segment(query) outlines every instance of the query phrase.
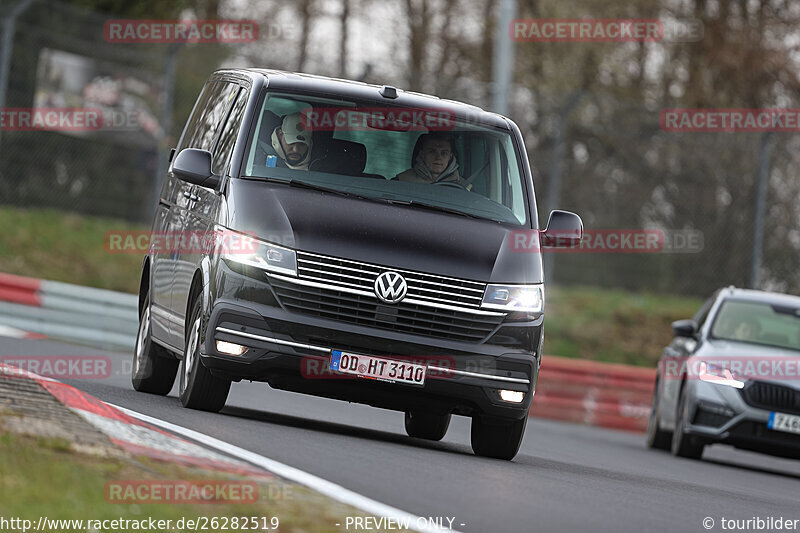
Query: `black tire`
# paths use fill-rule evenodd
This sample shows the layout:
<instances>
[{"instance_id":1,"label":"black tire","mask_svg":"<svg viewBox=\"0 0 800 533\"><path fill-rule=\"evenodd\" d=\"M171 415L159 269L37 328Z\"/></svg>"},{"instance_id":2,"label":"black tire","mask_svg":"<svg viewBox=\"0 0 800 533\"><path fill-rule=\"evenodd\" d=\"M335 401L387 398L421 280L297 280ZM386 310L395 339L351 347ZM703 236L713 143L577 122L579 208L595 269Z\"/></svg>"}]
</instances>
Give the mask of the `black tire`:
<instances>
[{"instance_id":1,"label":"black tire","mask_svg":"<svg viewBox=\"0 0 800 533\"><path fill-rule=\"evenodd\" d=\"M445 435L448 429L451 418L451 413L444 414L440 414L418 411L407 411L405 414L405 428L408 435L412 437L436 441L441 440Z\"/></svg>"},{"instance_id":2,"label":"black tire","mask_svg":"<svg viewBox=\"0 0 800 533\"><path fill-rule=\"evenodd\" d=\"M151 335L150 312L150 299L149 290L144 300L140 317L136 343L134 348L131 378L133 387L136 391L160 395L165 395L169 393L173 386L179 365L179 361L169 353L166 349L152 341Z\"/></svg>"},{"instance_id":3,"label":"black tire","mask_svg":"<svg viewBox=\"0 0 800 533\"><path fill-rule=\"evenodd\" d=\"M648 422L646 437L646 444L648 448L663 450L668 451L671 449L672 432L666 431L660 429L660 417L658 413L659 407L659 384L657 380L656 382L650 416Z\"/></svg>"},{"instance_id":4,"label":"black tire","mask_svg":"<svg viewBox=\"0 0 800 533\"><path fill-rule=\"evenodd\" d=\"M181 362L180 383L180 399L183 406L188 408L213 412L218 412L223 408L227 399L232 381L221 379L215 376L205 367L200 359L201 320L202 304L201 298L197 297L194 302L185 336L184 358Z\"/></svg>"},{"instance_id":5,"label":"black tire","mask_svg":"<svg viewBox=\"0 0 800 533\"><path fill-rule=\"evenodd\" d=\"M697 442L692 436L685 433L685 425L688 414L688 410L685 390L681 390L678 410L676 414L676 423L671 442L671 453L676 456L692 459L700 459L705 446L701 443Z\"/></svg>"},{"instance_id":6,"label":"black tire","mask_svg":"<svg viewBox=\"0 0 800 533\"><path fill-rule=\"evenodd\" d=\"M471 443L474 453L479 456L508 460L513 459L519 450L524 434L527 421L527 416L517 420L505 420L488 418L476 416L472 418L471 433Z\"/></svg>"}]
</instances>

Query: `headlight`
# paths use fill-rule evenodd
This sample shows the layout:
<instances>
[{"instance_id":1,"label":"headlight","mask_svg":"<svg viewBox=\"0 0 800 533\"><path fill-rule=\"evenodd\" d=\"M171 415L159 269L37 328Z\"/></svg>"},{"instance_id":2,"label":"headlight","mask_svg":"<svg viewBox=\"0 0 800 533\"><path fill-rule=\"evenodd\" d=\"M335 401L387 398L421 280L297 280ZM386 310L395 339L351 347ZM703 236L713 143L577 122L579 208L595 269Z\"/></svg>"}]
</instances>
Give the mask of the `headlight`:
<instances>
[{"instance_id":1,"label":"headlight","mask_svg":"<svg viewBox=\"0 0 800 533\"><path fill-rule=\"evenodd\" d=\"M294 250L256 239L247 235L226 231L226 237L223 242L221 253L223 259L273 272L297 276L296 254ZM239 244L232 244L237 238L240 239Z\"/></svg>"},{"instance_id":2,"label":"headlight","mask_svg":"<svg viewBox=\"0 0 800 533\"><path fill-rule=\"evenodd\" d=\"M699 372L698 376L700 380L721 385L731 386L735 388L740 389L744 387L744 382L735 378L728 368L708 363L701 361L699 367Z\"/></svg>"},{"instance_id":3,"label":"headlight","mask_svg":"<svg viewBox=\"0 0 800 533\"><path fill-rule=\"evenodd\" d=\"M497 285L489 284L486 289L481 306L484 308L495 309L512 312L523 312L537 314L541 314L544 309L544 288L542 284L532 285Z\"/></svg>"}]
</instances>

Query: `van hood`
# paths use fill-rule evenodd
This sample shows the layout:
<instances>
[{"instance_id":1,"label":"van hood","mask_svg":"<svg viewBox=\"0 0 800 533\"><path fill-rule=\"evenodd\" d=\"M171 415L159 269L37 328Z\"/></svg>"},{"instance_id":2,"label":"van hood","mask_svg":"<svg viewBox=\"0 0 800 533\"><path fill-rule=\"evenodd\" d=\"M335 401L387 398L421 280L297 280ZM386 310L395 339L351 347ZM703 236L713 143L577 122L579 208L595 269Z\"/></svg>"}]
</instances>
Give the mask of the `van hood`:
<instances>
[{"instance_id":1,"label":"van hood","mask_svg":"<svg viewBox=\"0 0 800 533\"><path fill-rule=\"evenodd\" d=\"M365 200L255 180L235 179L229 181L227 199L227 221L222 222L232 230L249 233L261 239L299 250L391 267L478 281L501 283L539 283L543 281L541 256L537 251L515 252L510 247L513 231L525 228L514 228L494 222L406 206Z\"/></svg>"}]
</instances>

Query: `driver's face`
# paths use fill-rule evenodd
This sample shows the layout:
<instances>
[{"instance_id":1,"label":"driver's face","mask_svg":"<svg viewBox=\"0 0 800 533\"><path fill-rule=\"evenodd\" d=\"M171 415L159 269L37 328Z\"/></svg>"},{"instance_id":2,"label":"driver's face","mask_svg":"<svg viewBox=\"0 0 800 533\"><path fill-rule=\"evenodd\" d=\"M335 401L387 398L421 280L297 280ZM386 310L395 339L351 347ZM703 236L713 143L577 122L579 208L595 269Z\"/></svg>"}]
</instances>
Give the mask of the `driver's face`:
<instances>
[{"instance_id":1,"label":"driver's face","mask_svg":"<svg viewBox=\"0 0 800 533\"><path fill-rule=\"evenodd\" d=\"M278 130L278 135L281 145L286 156L287 161L292 164L300 163L305 157L308 151L308 146L302 142L298 142L290 144L286 143L282 130Z\"/></svg>"},{"instance_id":2,"label":"driver's face","mask_svg":"<svg viewBox=\"0 0 800 533\"><path fill-rule=\"evenodd\" d=\"M432 176L436 178L443 172L449 163L452 156L450 145L447 141L437 140L428 140L424 142L421 152L422 158L425 164L431 172Z\"/></svg>"},{"instance_id":3,"label":"driver's face","mask_svg":"<svg viewBox=\"0 0 800 533\"><path fill-rule=\"evenodd\" d=\"M738 339L745 340L755 340L757 332L755 327L751 323L743 322L737 327L735 331L735 335Z\"/></svg>"}]
</instances>

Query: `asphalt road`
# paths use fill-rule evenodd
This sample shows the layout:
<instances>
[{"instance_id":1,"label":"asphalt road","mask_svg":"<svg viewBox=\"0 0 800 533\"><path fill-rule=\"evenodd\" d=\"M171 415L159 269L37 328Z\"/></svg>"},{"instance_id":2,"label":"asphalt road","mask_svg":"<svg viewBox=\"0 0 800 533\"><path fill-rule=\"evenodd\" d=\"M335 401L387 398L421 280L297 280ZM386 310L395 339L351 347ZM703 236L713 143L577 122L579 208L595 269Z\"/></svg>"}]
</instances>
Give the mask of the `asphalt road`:
<instances>
[{"instance_id":1,"label":"asphalt road","mask_svg":"<svg viewBox=\"0 0 800 533\"><path fill-rule=\"evenodd\" d=\"M800 461L769 457L720 446L710 447L701 462L675 458L666 453L646 450L642 435L531 418L519 455L512 463L475 457L469 445L469 420L455 416L445 439L437 444L410 438L404 434L402 414L359 405L273 390L261 383L234 383L226 408L218 415L182 409L174 389L167 398L133 392L129 381L130 356L45 340L23 340L0 337L0 359L23 355L107 355L113 367L111 378L66 381L106 401L186 427L304 470L389 505L423 517L455 517L454 527L466 532L578 532L708 531L702 523L707 516L714 520L712 531L723 531L721 520L777 517L800 520Z\"/></svg>"}]
</instances>

